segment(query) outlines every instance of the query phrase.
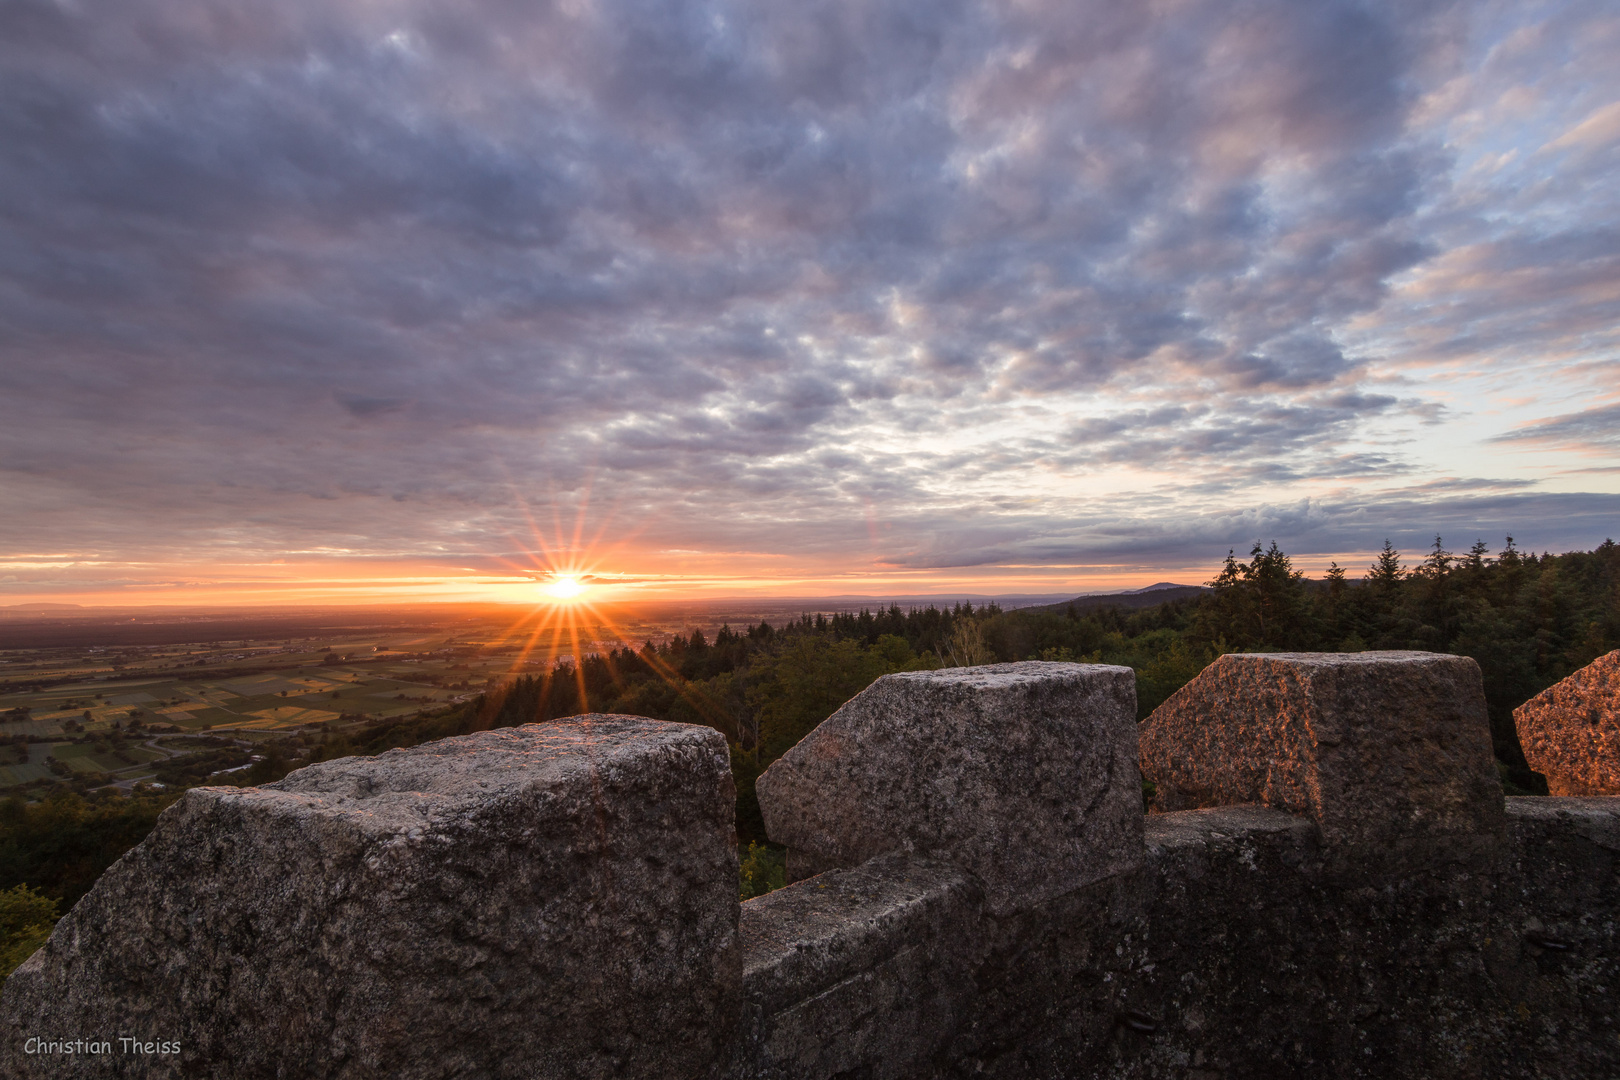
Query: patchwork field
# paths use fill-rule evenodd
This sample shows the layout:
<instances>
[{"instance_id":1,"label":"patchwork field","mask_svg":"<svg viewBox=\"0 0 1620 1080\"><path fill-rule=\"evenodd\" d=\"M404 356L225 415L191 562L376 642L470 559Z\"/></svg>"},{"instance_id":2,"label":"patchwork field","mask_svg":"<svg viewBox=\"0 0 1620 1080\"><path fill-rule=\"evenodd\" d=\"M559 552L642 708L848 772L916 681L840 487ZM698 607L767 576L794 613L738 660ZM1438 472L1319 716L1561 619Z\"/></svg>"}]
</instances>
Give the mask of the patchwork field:
<instances>
[{"instance_id":1,"label":"patchwork field","mask_svg":"<svg viewBox=\"0 0 1620 1080\"><path fill-rule=\"evenodd\" d=\"M365 720L409 714L471 696L511 667L504 657L456 655L441 639L368 638L300 643L233 643L217 648L120 650L118 671L87 672L68 658L15 650L0 655L0 673L11 686L32 679L44 684L0 693L0 794L43 791L61 782L85 781L125 787L152 779L157 765L181 751L164 748L166 741L188 734L217 736L247 744L275 734L314 728L330 732ZM203 668L221 668L214 679ZM413 645L438 649L416 652Z\"/></svg>"},{"instance_id":2,"label":"patchwork field","mask_svg":"<svg viewBox=\"0 0 1620 1080\"><path fill-rule=\"evenodd\" d=\"M784 611L670 609L598 612L595 621L561 623L538 608L352 611L274 616L153 616L45 619L35 624L0 619L0 798L14 793L36 798L60 783L128 787L151 777L186 736L203 736L246 749L285 735L341 736L347 728L373 720L407 715L473 697L491 684L548 668L558 660L699 630L712 637L721 625L744 626L766 617L780 621Z\"/></svg>"}]
</instances>

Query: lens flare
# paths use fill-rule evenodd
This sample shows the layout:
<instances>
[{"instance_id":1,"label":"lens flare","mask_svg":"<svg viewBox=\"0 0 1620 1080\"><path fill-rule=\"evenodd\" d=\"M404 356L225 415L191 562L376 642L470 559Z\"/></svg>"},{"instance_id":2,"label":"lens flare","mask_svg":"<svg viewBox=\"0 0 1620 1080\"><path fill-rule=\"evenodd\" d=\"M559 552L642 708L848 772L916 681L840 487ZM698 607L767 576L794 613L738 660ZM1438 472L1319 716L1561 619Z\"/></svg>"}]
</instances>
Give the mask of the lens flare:
<instances>
[{"instance_id":1,"label":"lens flare","mask_svg":"<svg viewBox=\"0 0 1620 1080\"><path fill-rule=\"evenodd\" d=\"M628 657L638 668L648 667L710 724L723 732L735 727L727 708L711 700L651 648L633 651L632 630L617 623L618 612L608 602L618 587L648 579L600 571L600 566L613 560L618 548L635 536L635 530L621 531L617 543L603 543L613 523L610 512L591 536L585 535L589 490L588 483L571 532L564 527L557 504L553 504L553 531L549 538L535 521L527 501L513 491L530 528L530 537L512 537L514 544L533 553L519 561L502 559L514 574L530 581L543 599L516 617L491 645L512 654L512 663L501 682L513 682L522 677L554 678L567 666L571 671L581 714L591 710L593 693L586 676L589 668L610 686L595 691L602 694L621 682L617 664ZM498 699L504 691L498 683L487 691Z\"/></svg>"}]
</instances>

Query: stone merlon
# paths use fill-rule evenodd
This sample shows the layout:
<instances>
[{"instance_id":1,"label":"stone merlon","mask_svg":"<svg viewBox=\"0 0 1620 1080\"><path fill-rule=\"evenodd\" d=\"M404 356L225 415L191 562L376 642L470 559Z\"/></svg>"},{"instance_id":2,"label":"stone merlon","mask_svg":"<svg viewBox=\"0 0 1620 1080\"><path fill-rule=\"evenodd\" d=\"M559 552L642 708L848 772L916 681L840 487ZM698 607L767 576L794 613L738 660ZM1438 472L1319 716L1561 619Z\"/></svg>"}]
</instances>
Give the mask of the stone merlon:
<instances>
[{"instance_id":1,"label":"stone merlon","mask_svg":"<svg viewBox=\"0 0 1620 1080\"><path fill-rule=\"evenodd\" d=\"M1325 841L1336 844L1384 844L1405 839L1501 832L1503 799L1495 768L1481 674L1471 658L1420 652L1394 651L1351 654L1232 654L1221 656L1172 696L1141 726L1142 774L1156 785L1156 806L1164 811L1254 802L1313 818Z\"/></svg>"},{"instance_id":2,"label":"stone merlon","mask_svg":"<svg viewBox=\"0 0 1620 1080\"><path fill-rule=\"evenodd\" d=\"M165 813L151 836L112 868L0 992L0 1075L26 1077L648 1077L784 1080L923 1078L1615 1078L1620 1065L1620 797L1503 798L1482 782L1477 668L1457 658L1405 653L1223 658L1140 729L1143 770L1174 810L1142 815L1131 673L1090 665L1016 664L884 678L849 703L760 780L768 826L814 874L739 906L727 747L713 730L625 717L582 716L311 767L263 789L196 789ZM179 1042L178 1051L142 1056L31 1054L28 1041L128 1037Z\"/></svg>"},{"instance_id":3,"label":"stone merlon","mask_svg":"<svg viewBox=\"0 0 1620 1080\"><path fill-rule=\"evenodd\" d=\"M3 1075L114 1075L118 1059L29 1058L18 1053L27 1035L103 1031L179 1041L180 1059L145 1063L178 1075L322 1077L698 1075L729 1041L740 985L733 792L726 742L712 729L620 716L590 715L314 765L261 788L194 788L162 815L151 836L111 868L58 926L47 944L6 981L0 1007Z\"/></svg>"},{"instance_id":4,"label":"stone merlon","mask_svg":"<svg viewBox=\"0 0 1620 1080\"><path fill-rule=\"evenodd\" d=\"M769 838L788 847L790 877L858 864L890 850L944 858L976 874L997 910L1026 906L1140 865L1142 851L1134 675L1128 667L1026 662L883 676L833 714L759 777L757 791Z\"/></svg>"},{"instance_id":5,"label":"stone merlon","mask_svg":"<svg viewBox=\"0 0 1620 1080\"><path fill-rule=\"evenodd\" d=\"M1553 795L1620 795L1620 649L1603 656L1514 710L1514 717L1520 741L1531 768L1545 775Z\"/></svg>"}]
</instances>

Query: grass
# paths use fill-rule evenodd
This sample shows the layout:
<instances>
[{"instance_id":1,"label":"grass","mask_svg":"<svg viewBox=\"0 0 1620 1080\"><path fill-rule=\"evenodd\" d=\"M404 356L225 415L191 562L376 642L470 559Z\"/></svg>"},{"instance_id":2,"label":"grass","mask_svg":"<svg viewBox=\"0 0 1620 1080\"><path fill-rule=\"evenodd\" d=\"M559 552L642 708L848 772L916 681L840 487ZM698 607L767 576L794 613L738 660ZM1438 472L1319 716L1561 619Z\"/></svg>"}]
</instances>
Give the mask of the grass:
<instances>
[{"instance_id":1,"label":"grass","mask_svg":"<svg viewBox=\"0 0 1620 1080\"><path fill-rule=\"evenodd\" d=\"M37 765L10 764L0 768L0 786L12 786L49 778L52 775L47 768Z\"/></svg>"},{"instance_id":2,"label":"grass","mask_svg":"<svg viewBox=\"0 0 1620 1080\"><path fill-rule=\"evenodd\" d=\"M74 743L52 745L52 754L77 772L105 772L114 773L130 769L156 761L166 759L168 755L136 743L130 743L121 751L134 761L122 761L112 752L98 751L94 744Z\"/></svg>"}]
</instances>

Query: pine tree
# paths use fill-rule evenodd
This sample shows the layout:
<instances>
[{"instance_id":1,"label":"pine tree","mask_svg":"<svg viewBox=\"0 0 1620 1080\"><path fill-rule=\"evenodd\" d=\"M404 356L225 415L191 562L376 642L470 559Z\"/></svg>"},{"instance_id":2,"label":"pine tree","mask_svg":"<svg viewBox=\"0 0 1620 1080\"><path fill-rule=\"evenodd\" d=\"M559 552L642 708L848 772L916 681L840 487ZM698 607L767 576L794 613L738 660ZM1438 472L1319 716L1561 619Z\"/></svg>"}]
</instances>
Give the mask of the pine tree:
<instances>
[{"instance_id":1,"label":"pine tree","mask_svg":"<svg viewBox=\"0 0 1620 1080\"><path fill-rule=\"evenodd\" d=\"M1410 575L1417 587L1416 606L1420 625L1416 632L1418 643L1431 651L1444 651L1456 633L1457 625L1457 614L1450 581L1453 555L1444 548L1442 539L1437 533L1431 552L1420 566Z\"/></svg>"},{"instance_id":2,"label":"pine tree","mask_svg":"<svg viewBox=\"0 0 1620 1080\"><path fill-rule=\"evenodd\" d=\"M1322 630L1325 635L1325 648L1338 649L1346 637L1346 626L1348 610L1347 594L1349 586L1344 569L1334 560L1327 571Z\"/></svg>"},{"instance_id":3,"label":"pine tree","mask_svg":"<svg viewBox=\"0 0 1620 1080\"><path fill-rule=\"evenodd\" d=\"M1387 537L1382 550L1370 568L1367 577L1368 582L1386 590L1391 590L1398 585L1404 575L1399 558L1399 554Z\"/></svg>"},{"instance_id":4,"label":"pine tree","mask_svg":"<svg viewBox=\"0 0 1620 1080\"><path fill-rule=\"evenodd\" d=\"M1244 585L1252 591L1251 607L1259 642L1262 646L1300 645L1306 629L1305 608L1307 602L1302 582L1304 573L1293 570L1290 559L1273 539L1270 547L1263 552L1258 541L1251 552L1251 560L1244 575Z\"/></svg>"},{"instance_id":5,"label":"pine tree","mask_svg":"<svg viewBox=\"0 0 1620 1080\"><path fill-rule=\"evenodd\" d=\"M1207 643L1223 637L1232 648L1239 649L1248 646L1247 630L1249 625L1248 600L1243 584L1250 572L1249 566L1235 559L1235 550L1229 550L1221 571L1215 578L1205 583L1211 592L1200 606L1195 619L1196 633L1200 640Z\"/></svg>"},{"instance_id":6,"label":"pine tree","mask_svg":"<svg viewBox=\"0 0 1620 1080\"><path fill-rule=\"evenodd\" d=\"M1441 535L1437 534L1431 552L1415 572L1418 576L1433 579L1443 579L1450 570L1453 555L1444 548Z\"/></svg>"}]
</instances>

